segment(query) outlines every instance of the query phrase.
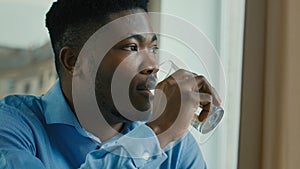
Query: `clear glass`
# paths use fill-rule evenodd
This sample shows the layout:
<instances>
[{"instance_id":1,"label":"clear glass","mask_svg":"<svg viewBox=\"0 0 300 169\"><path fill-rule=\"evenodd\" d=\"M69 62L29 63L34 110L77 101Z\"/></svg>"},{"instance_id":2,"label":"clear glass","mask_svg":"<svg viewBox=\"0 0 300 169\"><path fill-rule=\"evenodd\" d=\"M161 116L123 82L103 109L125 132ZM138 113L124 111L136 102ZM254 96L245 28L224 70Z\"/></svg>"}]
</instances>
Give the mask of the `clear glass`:
<instances>
[{"instance_id":1,"label":"clear glass","mask_svg":"<svg viewBox=\"0 0 300 169\"><path fill-rule=\"evenodd\" d=\"M195 114L193 119L191 123L191 124L195 129L199 131L203 134L206 134L210 132L217 127L217 126L220 122L224 114L224 111L222 107L216 106L212 106L212 111L206 119L202 122L201 123L198 119L198 115L196 114Z\"/></svg>"},{"instance_id":2,"label":"clear glass","mask_svg":"<svg viewBox=\"0 0 300 169\"><path fill-rule=\"evenodd\" d=\"M203 143L207 141L212 134L212 131L214 131L222 119L224 112L223 108L219 106L216 106L212 104L212 110L208 117L203 121L202 122L198 120L198 116L200 113L202 109L199 107L195 114L193 119L190 125L202 134L199 135L200 143ZM159 70L157 74L158 78L158 81L161 81L169 76L180 68L174 64L170 59L159 64Z\"/></svg>"}]
</instances>

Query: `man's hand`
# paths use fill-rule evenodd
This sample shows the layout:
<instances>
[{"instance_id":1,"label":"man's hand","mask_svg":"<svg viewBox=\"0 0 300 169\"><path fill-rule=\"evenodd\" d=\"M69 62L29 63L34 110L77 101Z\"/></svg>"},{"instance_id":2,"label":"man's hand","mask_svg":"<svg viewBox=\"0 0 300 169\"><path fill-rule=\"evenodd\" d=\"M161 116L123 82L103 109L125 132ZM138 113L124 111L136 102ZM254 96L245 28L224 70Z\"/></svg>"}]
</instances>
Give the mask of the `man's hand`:
<instances>
[{"instance_id":1,"label":"man's hand","mask_svg":"<svg viewBox=\"0 0 300 169\"><path fill-rule=\"evenodd\" d=\"M155 132L160 143L161 148L164 148L167 144L180 138L181 138L188 128L194 115L194 114L199 106L202 107L202 111L198 117L199 120L202 121L206 118L211 111L211 104L219 106L221 103L221 101L215 90L208 82L205 77L197 75L191 72L181 69L180 69L166 79L159 83L156 88L155 93L153 105L153 115L151 120L147 124Z\"/></svg>"}]
</instances>

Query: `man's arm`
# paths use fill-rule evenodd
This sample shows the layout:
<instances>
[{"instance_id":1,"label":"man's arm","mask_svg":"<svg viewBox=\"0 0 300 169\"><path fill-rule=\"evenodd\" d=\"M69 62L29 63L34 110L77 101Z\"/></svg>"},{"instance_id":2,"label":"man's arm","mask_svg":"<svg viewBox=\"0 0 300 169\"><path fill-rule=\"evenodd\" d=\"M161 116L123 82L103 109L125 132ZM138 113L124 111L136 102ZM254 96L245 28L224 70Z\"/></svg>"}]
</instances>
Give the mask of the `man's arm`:
<instances>
[{"instance_id":1,"label":"man's arm","mask_svg":"<svg viewBox=\"0 0 300 169\"><path fill-rule=\"evenodd\" d=\"M0 168L8 169L21 168L42 169L46 168L41 161L41 160L35 157L35 153L34 138L30 128L26 124L19 121L17 112L6 112L9 111L14 111L12 110L6 110L0 109L0 164Z\"/></svg>"},{"instance_id":2,"label":"man's arm","mask_svg":"<svg viewBox=\"0 0 300 169\"><path fill-rule=\"evenodd\" d=\"M183 145L182 148L181 156L179 158L179 164L180 164L179 168L199 169L207 169L207 167L201 151L200 148L193 135L188 131L185 136L182 140Z\"/></svg>"},{"instance_id":3,"label":"man's arm","mask_svg":"<svg viewBox=\"0 0 300 169\"><path fill-rule=\"evenodd\" d=\"M162 150L154 132L146 125L142 124L131 131L117 140L108 143L103 145L100 150L96 150L88 154L86 161L81 167L82 169L89 168L126 168L130 169L141 168L147 168L152 169L157 168L166 160L167 156Z\"/></svg>"},{"instance_id":4,"label":"man's arm","mask_svg":"<svg viewBox=\"0 0 300 169\"><path fill-rule=\"evenodd\" d=\"M164 152L160 149L160 145L153 131L145 125L141 125L115 141L104 144L100 149L90 152L81 168L133 168L156 168L160 166L167 157ZM35 137L29 125L26 123L18 110L12 108L8 109L0 108L0 168L11 169L27 168L36 169L44 169L56 166L56 164L48 164L50 163L54 163L62 159L55 159L52 161L43 161L37 157L37 151L35 141Z\"/></svg>"},{"instance_id":5,"label":"man's arm","mask_svg":"<svg viewBox=\"0 0 300 169\"><path fill-rule=\"evenodd\" d=\"M152 117L150 121L146 123L156 134L162 149L171 142L175 141L182 137L188 129L196 111L199 106L201 106L202 110L198 118L199 121L203 121L208 115L212 109L212 104L219 106L221 104L221 100L217 93L204 76L198 75L183 69L179 69L169 77L162 81L156 86L155 91L153 105L153 113ZM207 96L204 98L203 96Z\"/></svg>"}]
</instances>

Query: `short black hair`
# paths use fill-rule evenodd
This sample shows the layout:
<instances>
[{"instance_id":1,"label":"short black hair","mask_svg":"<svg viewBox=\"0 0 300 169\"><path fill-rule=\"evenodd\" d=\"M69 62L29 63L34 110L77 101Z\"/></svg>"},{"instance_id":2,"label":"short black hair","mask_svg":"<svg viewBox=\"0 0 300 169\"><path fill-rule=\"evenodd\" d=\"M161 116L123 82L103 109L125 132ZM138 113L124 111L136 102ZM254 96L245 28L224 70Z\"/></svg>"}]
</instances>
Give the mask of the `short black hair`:
<instances>
[{"instance_id":1,"label":"short black hair","mask_svg":"<svg viewBox=\"0 0 300 169\"><path fill-rule=\"evenodd\" d=\"M109 15L115 13L122 11L136 9L142 9L147 12L148 11L147 6L149 0L58 0L53 3L50 9L46 15L46 26L48 29L55 58L55 64L58 75L60 78L60 72L61 66L59 60L59 54L62 47L67 46L73 48L81 49L81 48L89 37L98 29L109 21Z\"/></svg>"}]
</instances>

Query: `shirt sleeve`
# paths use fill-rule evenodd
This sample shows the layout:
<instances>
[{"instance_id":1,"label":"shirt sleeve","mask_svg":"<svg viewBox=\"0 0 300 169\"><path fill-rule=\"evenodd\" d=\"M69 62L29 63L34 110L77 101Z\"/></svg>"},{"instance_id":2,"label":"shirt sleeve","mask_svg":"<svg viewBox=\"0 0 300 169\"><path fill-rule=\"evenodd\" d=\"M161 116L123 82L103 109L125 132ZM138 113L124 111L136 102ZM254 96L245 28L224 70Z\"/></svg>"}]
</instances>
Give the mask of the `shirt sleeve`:
<instances>
[{"instance_id":1,"label":"shirt sleeve","mask_svg":"<svg viewBox=\"0 0 300 169\"><path fill-rule=\"evenodd\" d=\"M155 134L148 126L142 124L125 135L114 141L103 144L100 149L91 152L86 156L86 160L81 167L83 169L116 168L114 169L123 168L133 169L136 168L157 168L164 162L167 157L161 148ZM0 168L9 169L17 169L26 167L32 169L44 169L49 168L36 156L36 152L34 136L30 127L19 114L18 110L11 108L5 108L1 107L0 112Z\"/></svg>"},{"instance_id":2,"label":"shirt sleeve","mask_svg":"<svg viewBox=\"0 0 300 169\"><path fill-rule=\"evenodd\" d=\"M0 109L0 164L0 168L7 169L27 168L34 169L45 169L45 167L39 159L35 157L35 151L34 144L33 135L29 127L20 120L22 118L17 116L19 115L12 109L6 110Z\"/></svg>"},{"instance_id":3,"label":"shirt sleeve","mask_svg":"<svg viewBox=\"0 0 300 169\"><path fill-rule=\"evenodd\" d=\"M181 140L183 143L183 147L181 150L181 155L179 158L179 160L180 168L199 169L207 169L207 167L201 151L199 146L194 137L189 131L187 131L186 136Z\"/></svg>"},{"instance_id":4,"label":"shirt sleeve","mask_svg":"<svg viewBox=\"0 0 300 169\"><path fill-rule=\"evenodd\" d=\"M11 150L1 150L0 153L0 168L3 169L18 169L22 168L39 169L46 169L42 162L37 158L33 155L25 151Z\"/></svg>"},{"instance_id":5,"label":"shirt sleeve","mask_svg":"<svg viewBox=\"0 0 300 169\"><path fill-rule=\"evenodd\" d=\"M137 127L125 135L124 135L117 140L105 144L98 150L93 151L87 155L86 161L81 167L81 169L85 169L90 168L94 169L99 168L125 168L129 169L142 168L148 169L158 168L166 160L167 156L160 147L160 145L155 134L149 127L144 124Z\"/></svg>"}]
</instances>

